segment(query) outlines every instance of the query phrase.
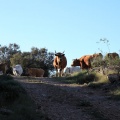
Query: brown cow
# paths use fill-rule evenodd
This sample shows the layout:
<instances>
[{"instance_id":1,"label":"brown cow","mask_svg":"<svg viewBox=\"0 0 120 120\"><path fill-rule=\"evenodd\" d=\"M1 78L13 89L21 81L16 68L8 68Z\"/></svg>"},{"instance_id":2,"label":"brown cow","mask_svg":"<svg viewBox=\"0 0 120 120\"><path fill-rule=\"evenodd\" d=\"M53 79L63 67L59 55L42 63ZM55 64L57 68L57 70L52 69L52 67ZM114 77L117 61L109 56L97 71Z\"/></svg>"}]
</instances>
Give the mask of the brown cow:
<instances>
[{"instance_id":1,"label":"brown cow","mask_svg":"<svg viewBox=\"0 0 120 120\"><path fill-rule=\"evenodd\" d=\"M101 59L103 58L103 55L100 53L94 53L93 56L93 58L98 59L96 58Z\"/></svg>"},{"instance_id":2,"label":"brown cow","mask_svg":"<svg viewBox=\"0 0 120 120\"><path fill-rule=\"evenodd\" d=\"M72 64L70 65L73 66L80 66L82 70L83 69L90 69L91 67L91 59L94 57L91 55L84 55L86 56L82 56L82 57L78 59L74 59Z\"/></svg>"},{"instance_id":3,"label":"brown cow","mask_svg":"<svg viewBox=\"0 0 120 120\"><path fill-rule=\"evenodd\" d=\"M6 63L0 63L0 72L1 70L3 74L6 74L6 71L8 68Z\"/></svg>"},{"instance_id":4,"label":"brown cow","mask_svg":"<svg viewBox=\"0 0 120 120\"><path fill-rule=\"evenodd\" d=\"M67 60L63 51L63 53L58 52L57 54L55 51L55 57L53 63L54 68L56 69L56 76L62 76L63 74L64 68L65 68L67 64ZM58 70L60 70L60 71L58 74Z\"/></svg>"},{"instance_id":5,"label":"brown cow","mask_svg":"<svg viewBox=\"0 0 120 120\"><path fill-rule=\"evenodd\" d=\"M40 69L36 68L27 68L26 70L26 74L30 75L28 76L39 77L43 77L43 76L45 72L43 69L39 68Z\"/></svg>"},{"instance_id":6,"label":"brown cow","mask_svg":"<svg viewBox=\"0 0 120 120\"><path fill-rule=\"evenodd\" d=\"M119 58L119 57L118 53L114 52L112 53L107 53L106 55L107 57L112 59Z\"/></svg>"}]
</instances>

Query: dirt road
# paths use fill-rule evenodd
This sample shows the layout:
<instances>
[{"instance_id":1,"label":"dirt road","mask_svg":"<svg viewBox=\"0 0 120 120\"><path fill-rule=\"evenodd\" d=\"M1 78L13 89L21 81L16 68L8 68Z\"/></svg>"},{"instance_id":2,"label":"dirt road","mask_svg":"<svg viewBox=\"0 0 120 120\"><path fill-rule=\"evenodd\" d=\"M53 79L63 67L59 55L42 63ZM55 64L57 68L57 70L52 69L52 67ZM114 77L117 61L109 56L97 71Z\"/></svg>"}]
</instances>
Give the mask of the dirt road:
<instances>
[{"instance_id":1,"label":"dirt road","mask_svg":"<svg viewBox=\"0 0 120 120\"><path fill-rule=\"evenodd\" d=\"M120 101L114 101L110 99L109 100L110 96L106 95L105 91L100 89L92 89L86 86L75 85L71 84L66 84L55 82L52 80L56 78L31 78L22 77L18 78L15 78L15 80L19 81L21 84L26 90L31 97L35 102L37 106L36 110L41 112L41 111L48 116L49 120L120 120Z\"/></svg>"}]
</instances>

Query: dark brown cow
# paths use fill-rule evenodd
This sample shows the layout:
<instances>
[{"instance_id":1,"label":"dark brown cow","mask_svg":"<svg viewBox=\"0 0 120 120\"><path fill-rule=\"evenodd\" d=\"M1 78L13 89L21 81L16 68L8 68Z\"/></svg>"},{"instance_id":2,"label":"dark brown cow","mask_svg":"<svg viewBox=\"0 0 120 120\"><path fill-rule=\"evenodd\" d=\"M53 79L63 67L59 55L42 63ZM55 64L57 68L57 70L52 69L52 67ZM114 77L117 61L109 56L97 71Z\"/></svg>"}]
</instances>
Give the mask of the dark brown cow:
<instances>
[{"instance_id":1,"label":"dark brown cow","mask_svg":"<svg viewBox=\"0 0 120 120\"><path fill-rule=\"evenodd\" d=\"M107 55L107 57L112 59L119 58L119 57L118 53L114 52L112 53L107 53L106 57Z\"/></svg>"},{"instance_id":2,"label":"dark brown cow","mask_svg":"<svg viewBox=\"0 0 120 120\"><path fill-rule=\"evenodd\" d=\"M63 53L58 52L57 54L55 51L55 57L53 63L54 68L56 69L56 76L62 76L63 74L64 68L65 68L67 64L67 60L63 51ZM60 70L60 71L58 74L58 70Z\"/></svg>"},{"instance_id":3,"label":"dark brown cow","mask_svg":"<svg viewBox=\"0 0 120 120\"><path fill-rule=\"evenodd\" d=\"M0 72L1 70L3 74L6 74L6 71L8 68L6 63L0 63Z\"/></svg>"},{"instance_id":4,"label":"dark brown cow","mask_svg":"<svg viewBox=\"0 0 120 120\"><path fill-rule=\"evenodd\" d=\"M82 57L78 59L74 59L72 64L70 65L73 66L80 66L82 70L83 69L90 69L91 67L91 59L94 57L91 55L84 55L86 56L82 56Z\"/></svg>"},{"instance_id":5,"label":"dark brown cow","mask_svg":"<svg viewBox=\"0 0 120 120\"><path fill-rule=\"evenodd\" d=\"M39 68L40 69L36 68L27 68L26 70L26 74L30 76L37 77L43 77L43 76L45 72L43 69Z\"/></svg>"}]
</instances>

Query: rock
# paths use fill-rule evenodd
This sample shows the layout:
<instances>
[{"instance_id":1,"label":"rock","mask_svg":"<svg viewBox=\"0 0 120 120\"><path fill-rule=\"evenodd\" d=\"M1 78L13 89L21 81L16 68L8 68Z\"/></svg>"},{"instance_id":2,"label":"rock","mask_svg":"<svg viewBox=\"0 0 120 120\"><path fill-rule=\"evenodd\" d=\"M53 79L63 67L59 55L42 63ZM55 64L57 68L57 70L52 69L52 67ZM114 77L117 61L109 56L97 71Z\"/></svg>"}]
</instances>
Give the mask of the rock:
<instances>
[{"instance_id":1,"label":"rock","mask_svg":"<svg viewBox=\"0 0 120 120\"><path fill-rule=\"evenodd\" d=\"M107 77L110 82L113 83L120 80L120 75L118 74L108 74Z\"/></svg>"}]
</instances>

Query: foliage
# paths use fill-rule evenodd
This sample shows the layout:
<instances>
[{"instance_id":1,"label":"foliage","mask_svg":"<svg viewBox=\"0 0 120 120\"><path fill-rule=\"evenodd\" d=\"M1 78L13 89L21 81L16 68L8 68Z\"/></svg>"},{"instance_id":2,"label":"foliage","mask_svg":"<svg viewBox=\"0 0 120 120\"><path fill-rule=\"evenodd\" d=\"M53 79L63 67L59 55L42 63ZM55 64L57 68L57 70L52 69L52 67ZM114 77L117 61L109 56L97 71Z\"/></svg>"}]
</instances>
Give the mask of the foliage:
<instances>
[{"instance_id":1,"label":"foliage","mask_svg":"<svg viewBox=\"0 0 120 120\"><path fill-rule=\"evenodd\" d=\"M99 73L95 73L96 78L95 81L89 83L88 86L92 88L98 88L107 83L109 83L108 79L107 79L106 75L103 75Z\"/></svg>"},{"instance_id":2,"label":"foliage","mask_svg":"<svg viewBox=\"0 0 120 120\"><path fill-rule=\"evenodd\" d=\"M112 59L105 56L105 60L107 64L107 66L120 66L120 59L118 58Z\"/></svg>"},{"instance_id":3,"label":"foliage","mask_svg":"<svg viewBox=\"0 0 120 120\"><path fill-rule=\"evenodd\" d=\"M70 81L68 82L73 81L72 83L82 84L91 82L95 80L96 78L95 74L93 73L88 74L87 71L84 71L80 72L72 74L72 76L68 77L66 77L66 81Z\"/></svg>"},{"instance_id":4,"label":"foliage","mask_svg":"<svg viewBox=\"0 0 120 120\"><path fill-rule=\"evenodd\" d=\"M99 58L95 58L97 59L93 59L93 62L92 60L91 64L93 68L95 67L99 67L103 65L103 60Z\"/></svg>"},{"instance_id":5,"label":"foliage","mask_svg":"<svg viewBox=\"0 0 120 120\"><path fill-rule=\"evenodd\" d=\"M80 74L79 75L79 76L77 80L77 83L80 84L88 83L92 82L96 80L96 77L94 73L86 74L88 73L82 74L84 73Z\"/></svg>"},{"instance_id":6,"label":"foliage","mask_svg":"<svg viewBox=\"0 0 120 120\"><path fill-rule=\"evenodd\" d=\"M18 45L15 43L11 44L8 45L10 46L0 46L0 60L1 62L5 62L9 60L12 55L16 53L20 53L22 52L18 49L20 48L19 45Z\"/></svg>"},{"instance_id":7,"label":"foliage","mask_svg":"<svg viewBox=\"0 0 120 120\"><path fill-rule=\"evenodd\" d=\"M21 64L21 66L23 61L22 60L22 54L21 53L18 53L14 54L10 59L12 67L13 66L15 66L17 64Z\"/></svg>"},{"instance_id":8,"label":"foliage","mask_svg":"<svg viewBox=\"0 0 120 120\"><path fill-rule=\"evenodd\" d=\"M22 52L18 49L20 49L19 44L18 46L15 42L14 44L9 44L9 46L0 46L0 61L2 62L6 62L8 63L9 61L9 67L12 66L16 65L17 64L21 64L23 68L24 72L26 68L34 67L35 68L41 68L45 70L45 72L44 76L46 76L46 77L50 75L50 72L54 70L52 63L53 62L54 54L53 52L47 52L49 51L45 48L39 48L41 49L34 47L32 47L30 52Z\"/></svg>"},{"instance_id":9,"label":"foliage","mask_svg":"<svg viewBox=\"0 0 120 120\"><path fill-rule=\"evenodd\" d=\"M98 60L91 64L95 67L97 66L97 68L100 64L100 67L104 68L102 69L107 68L112 68L110 67L114 68L114 70L118 71L119 74L120 68L120 59L116 57L115 59L108 58L107 54L103 57L105 58L101 61ZM108 49L109 54L110 52L110 46L109 48L110 44L109 39L108 41L105 37L104 39L100 39L100 41L96 43L98 43L102 42L102 43L106 44L106 45ZM102 50L101 51L102 53Z\"/></svg>"},{"instance_id":10,"label":"foliage","mask_svg":"<svg viewBox=\"0 0 120 120\"><path fill-rule=\"evenodd\" d=\"M106 75L100 74L102 73L90 72L88 75L87 71L84 70L84 71L76 73L74 73L70 76L63 78L65 79L60 79L61 83L62 82L70 84L82 84L87 83L88 86L93 88L97 88L101 86L102 85L107 84L105 83L109 83L108 79L107 79ZM57 80L60 81L58 79L55 80Z\"/></svg>"},{"instance_id":11,"label":"foliage","mask_svg":"<svg viewBox=\"0 0 120 120\"><path fill-rule=\"evenodd\" d=\"M39 49L37 48L33 48L32 47L31 52L27 53L29 52L25 53L25 51L22 55L21 53L21 63L24 69L25 68L31 68L29 67L36 68L41 68L45 70L45 75L43 76L49 76L49 70L53 70L52 62L53 60L53 53L48 52L48 50L44 48ZM13 58L15 58L14 63L17 61L16 57Z\"/></svg>"}]
</instances>

